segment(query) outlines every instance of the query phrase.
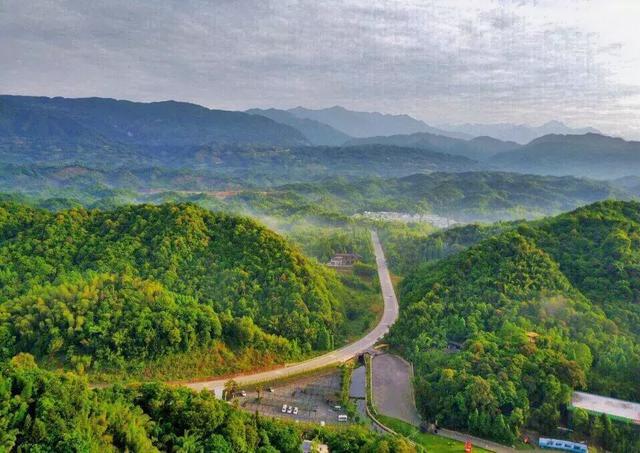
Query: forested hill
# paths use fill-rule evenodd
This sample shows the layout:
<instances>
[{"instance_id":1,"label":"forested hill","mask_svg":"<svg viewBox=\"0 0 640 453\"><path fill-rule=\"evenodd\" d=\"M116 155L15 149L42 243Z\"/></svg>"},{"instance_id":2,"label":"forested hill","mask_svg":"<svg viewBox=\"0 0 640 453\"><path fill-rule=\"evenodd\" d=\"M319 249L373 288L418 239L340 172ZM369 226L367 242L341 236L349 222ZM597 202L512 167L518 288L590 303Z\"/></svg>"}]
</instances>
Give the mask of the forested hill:
<instances>
[{"instance_id":1,"label":"forested hill","mask_svg":"<svg viewBox=\"0 0 640 453\"><path fill-rule=\"evenodd\" d=\"M249 219L210 212L190 204L176 204L127 206L111 211L73 209L54 214L12 203L0 203L0 358L6 359L21 351L29 352L39 357L94 369L123 367L172 354L185 353L218 344L233 348L265 351L281 361L312 349L329 349L343 319L342 306L329 288L337 282L326 271L309 262L280 236Z\"/></svg>"},{"instance_id":2,"label":"forested hill","mask_svg":"<svg viewBox=\"0 0 640 453\"><path fill-rule=\"evenodd\" d=\"M607 201L598 203L549 219L521 224L480 242L466 250L423 267L407 277L401 286L401 314L399 322L392 328L391 342L402 349L416 366L419 408L428 419L438 418L444 424L508 442L526 425L546 433L553 432L559 421L562 406L568 403L572 389L585 389L626 399L640 400L640 327L640 203ZM446 348L449 342L459 343L462 349L458 352Z\"/></svg>"}]
</instances>

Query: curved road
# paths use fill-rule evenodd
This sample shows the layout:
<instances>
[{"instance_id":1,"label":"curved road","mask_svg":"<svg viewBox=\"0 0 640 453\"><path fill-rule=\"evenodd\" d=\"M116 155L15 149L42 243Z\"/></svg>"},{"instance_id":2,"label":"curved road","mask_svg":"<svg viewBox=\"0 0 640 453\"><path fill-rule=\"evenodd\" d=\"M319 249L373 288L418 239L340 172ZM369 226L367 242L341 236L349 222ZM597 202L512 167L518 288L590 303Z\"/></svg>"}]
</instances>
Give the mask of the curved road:
<instances>
[{"instance_id":1,"label":"curved road","mask_svg":"<svg viewBox=\"0 0 640 453\"><path fill-rule=\"evenodd\" d=\"M376 342L388 332L390 326L397 320L399 309L384 255L377 233L372 230L371 235L373 243L381 289L384 301L384 313L378 325L365 336L357 341L341 348L306 361L286 366L278 369L247 375L241 375L236 377L183 384L185 386L197 390L207 389L214 392L217 396L221 395L225 383L230 379L234 379L240 386L274 380L318 369L331 365L344 362L372 347Z\"/></svg>"}]
</instances>

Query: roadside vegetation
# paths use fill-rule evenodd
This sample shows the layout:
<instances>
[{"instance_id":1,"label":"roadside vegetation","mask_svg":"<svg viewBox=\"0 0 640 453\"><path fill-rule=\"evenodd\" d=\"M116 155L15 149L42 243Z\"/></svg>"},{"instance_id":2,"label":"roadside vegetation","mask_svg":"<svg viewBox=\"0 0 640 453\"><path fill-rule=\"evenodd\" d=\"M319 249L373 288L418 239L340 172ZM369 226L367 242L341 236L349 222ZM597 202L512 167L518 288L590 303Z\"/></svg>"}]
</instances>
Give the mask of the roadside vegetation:
<instances>
[{"instance_id":1,"label":"roadside vegetation","mask_svg":"<svg viewBox=\"0 0 640 453\"><path fill-rule=\"evenodd\" d=\"M377 414L379 421L389 428L401 435L421 446L428 452L447 453L464 453L465 449L464 443L438 436L433 434L420 432L420 429L408 423L398 419L380 414ZM490 453L490 451L474 446L472 451L482 453Z\"/></svg>"},{"instance_id":2,"label":"roadside vegetation","mask_svg":"<svg viewBox=\"0 0 640 453\"><path fill-rule=\"evenodd\" d=\"M150 383L135 387L116 386L101 390L90 390L84 379L70 372L56 373L39 369L30 354L21 354L0 366L0 451L94 451L98 452L213 451L221 453L274 453L279 452L298 453L303 438L314 439L329 445L333 452L413 452L411 446L401 439L381 436L360 427L325 428L299 425L244 412L206 392L196 393L184 388L174 388L155 383Z\"/></svg>"}]
</instances>

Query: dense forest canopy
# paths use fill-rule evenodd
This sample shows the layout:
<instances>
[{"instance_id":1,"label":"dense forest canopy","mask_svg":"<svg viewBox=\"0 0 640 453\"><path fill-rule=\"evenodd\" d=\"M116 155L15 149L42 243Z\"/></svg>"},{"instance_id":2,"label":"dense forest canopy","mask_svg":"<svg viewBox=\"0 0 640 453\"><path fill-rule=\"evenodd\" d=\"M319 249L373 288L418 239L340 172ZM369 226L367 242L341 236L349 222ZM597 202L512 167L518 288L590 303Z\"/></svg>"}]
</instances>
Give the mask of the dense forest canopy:
<instances>
[{"instance_id":1,"label":"dense forest canopy","mask_svg":"<svg viewBox=\"0 0 640 453\"><path fill-rule=\"evenodd\" d=\"M405 275L413 272L421 266L427 265L430 261L435 261L459 253L482 240L514 228L523 221L513 221L511 222L498 222L491 224L481 224L475 223L438 230L427 235L418 233L390 231L384 230L380 232L385 245L385 255L392 270L400 275Z\"/></svg>"},{"instance_id":2,"label":"dense forest canopy","mask_svg":"<svg viewBox=\"0 0 640 453\"><path fill-rule=\"evenodd\" d=\"M142 361L159 357L168 353L184 352L219 341L230 346L270 351L284 359L313 349L322 350L330 348L344 320L344 305L333 293L341 285L331 273L312 263L280 236L247 218L216 213L188 204L176 204L127 206L111 211L74 209L53 213L10 202L1 202L0 208L0 337L3 341L0 353L5 359L21 351L33 353L37 357L55 357L84 367L123 366L129 361Z\"/></svg>"},{"instance_id":3,"label":"dense forest canopy","mask_svg":"<svg viewBox=\"0 0 640 453\"><path fill-rule=\"evenodd\" d=\"M469 231L468 243L480 241L464 251L431 263L408 275L401 287L401 316L391 333L391 341L415 363L417 395L420 409L429 420L437 419L444 424L510 443L525 425L546 432L552 432L560 421L561 409L569 402L572 389L583 389L625 399L640 400L638 381L640 374L640 312L638 278L640 259L640 204L633 202L601 202L557 217L506 227L504 232L483 239L483 231Z\"/></svg>"}]
</instances>

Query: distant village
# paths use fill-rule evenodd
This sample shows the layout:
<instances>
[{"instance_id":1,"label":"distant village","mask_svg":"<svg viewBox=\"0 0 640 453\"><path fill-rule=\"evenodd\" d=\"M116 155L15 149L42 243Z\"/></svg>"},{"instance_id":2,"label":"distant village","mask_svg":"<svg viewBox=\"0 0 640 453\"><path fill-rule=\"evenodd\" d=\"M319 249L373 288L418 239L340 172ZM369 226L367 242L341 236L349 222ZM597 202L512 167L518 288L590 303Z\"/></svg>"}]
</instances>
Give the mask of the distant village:
<instances>
[{"instance_id":1,"label":"distant village","mask_svg":"<svg viewBox=\"0 0 640 453\"><path fill-rule=\"evenodd\" d=\"M395 221L407 223L428 223L438 228L447 228L455 225L459 225L462 223L452 219L433 214L414 214L395 212L380 211L378 212L365 211L361 214L354 215L374 220Z\"/></svg>"}]
</instances>

